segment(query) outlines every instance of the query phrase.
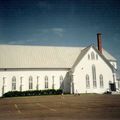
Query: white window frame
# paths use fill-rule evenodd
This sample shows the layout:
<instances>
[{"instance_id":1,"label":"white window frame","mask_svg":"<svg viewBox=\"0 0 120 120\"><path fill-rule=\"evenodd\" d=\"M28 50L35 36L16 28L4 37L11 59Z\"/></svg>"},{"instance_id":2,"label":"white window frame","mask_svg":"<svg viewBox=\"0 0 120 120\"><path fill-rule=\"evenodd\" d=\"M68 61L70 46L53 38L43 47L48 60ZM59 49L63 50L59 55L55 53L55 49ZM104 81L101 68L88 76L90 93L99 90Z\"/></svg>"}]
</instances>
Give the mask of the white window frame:
<instances>
[{"instance_id":1,"label":"white window frame","mask_svg":"<svg viewBox=\"0 0 120 120\"><path fill-rule=\"evenodd\" d=\"M33 77L31 75L29 78L29 90L32 90L33 88Z\"/></svg>"},{"instance_id":2,"label":"white window frame","mask_svg":"<svg viewBox=\"0 0 120 120\"><path fill-rule=\"evenodd\" d=\"M12 91L16 91L16 77L14 75L12 78Z\"/></svg>"},{"instance_id":3,"label":"white window frame","mask_svg":"<svg viewBox=\"0 0 120 120\"><path fill-rule=\"evenodd\" d=\"M48 76L45 76L45 89L46 89L50 88L47 86L49 85L48 82Z\"/></svg>"}]
</instances>

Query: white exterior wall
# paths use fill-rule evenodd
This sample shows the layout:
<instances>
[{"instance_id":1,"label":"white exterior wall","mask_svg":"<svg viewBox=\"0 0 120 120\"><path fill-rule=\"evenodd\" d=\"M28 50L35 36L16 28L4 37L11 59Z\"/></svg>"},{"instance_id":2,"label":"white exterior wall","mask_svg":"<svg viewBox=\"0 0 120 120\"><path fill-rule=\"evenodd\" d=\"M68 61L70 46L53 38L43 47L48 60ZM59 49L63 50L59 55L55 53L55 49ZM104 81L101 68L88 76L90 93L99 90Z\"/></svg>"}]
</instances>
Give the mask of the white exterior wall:
<instances>
[{"instance_id":1,"label":"white exterior wall","mask_svg":"<svg viewBox=\"0 0 120 120\"><path fill-rule=\"evenodd\" d=\"M27 71L23 69L24 70L18 71L19 70L5 71L0 71L0 96L2 96L3 79L4 76L5 82L5 86L4 91L5 89L4 93L9 92L7 91L12 91L12 77L15 76L16 78L16 90L19 91L20 91L20 77L24 77L22 79L22 91L30 90L29 89L29 77L32 76L33 78L33 90L36 90L37 82L37 78L39 75L39 83L38 81L39 86L39 90L41 90L45 89L45 76L48 76L48 89L52 89L53 81L52 76L54 76L54 89L59 89L60 87L60 76L63 76L64 81L63 84L64 84L68 83L66 82L67 78L66 80L66 75L68 70L51 70L53 69L45 70L37 70ZM67 87L63 91L68 90L67 85L63 85Z\"/></svg>"},{"instance_id":2,"label":"white exterior wall","mask_svg":"<svg viewBox=\"0 0 120 120\"><path fill-rule=\"evenodd\" d=\"M66 93L102 93L108 90L109 88L109 81L113 82L113 74L111 69L110 68L102 58L98 55L98 61L96 58L96 51L91 47L89 51L87 53L77 65L74 70L74 72L72 75L68 73L70 69L26 69L13 69L5 71L0 71L0 96L2 96L3 86L3 79L5 80L4 89L4 93L5 93L12 90L12 77L15 76L16 78L16 90L19 91L20 91L20 79L22 76L22 91L30 90L29 89L29 77L32 76L33 78L33 89L31 90L36 90L37 82L37 77L39 76L38 82L39 88L39 90L41 90L45 89L45 76L48 76L48 89L52 89L53 81L53 75L54 77L54 89L59 89L60 87L60 76L63 76L64 80L63 84L64 88L63 91ZM93 82L92 69L92 65L94 64L96 68L96 75L97 87L95 88L93 88ZM100 89L100 85L99 76L101 74L103 75L104 87ZM90 88L86 88L86 74L88 74L90 79ZM91 52L94 52L95 56L95 60L91 60ZM90 59L88 61L88 54L90 55ZM116 76L114 73L114 77L116 83ZM115 64L117 68L117 64L115 62ZM72 83L71 84L72 77L73 79Z\"/></svg>"},{"instance_id":3,"label":"white exterior wall","mask_svg":"<svg viewBox=\"0 0 120 120\"><path fill-rule=\"evenodd\" d=\"M109 81L113 82L113 76L112 71L108 65L104 62L102 58L98 55L98 60L94 59L96 60L91 60L91 54L92 50L95 54L95 58L96 58L96 54L98 54L93 50L95 49L91 48L90 49L88 52L83 58L80 62L75 68L75 70L73 74L74 78L73 77L74 81L74 92L83 93L102 93L106 91L108 88L109 90ZM96 75L97 87L95 88L93 88L93 82L92 69L92 65L94 64L96 68ZM104 87L102 88L100 88L99 75L101 74L103 75ZM90 79L90 88L86 88L86 74L88 74ZM88 53L90 56L90 60L88 60Z\"/></svg>"}]
</instances>

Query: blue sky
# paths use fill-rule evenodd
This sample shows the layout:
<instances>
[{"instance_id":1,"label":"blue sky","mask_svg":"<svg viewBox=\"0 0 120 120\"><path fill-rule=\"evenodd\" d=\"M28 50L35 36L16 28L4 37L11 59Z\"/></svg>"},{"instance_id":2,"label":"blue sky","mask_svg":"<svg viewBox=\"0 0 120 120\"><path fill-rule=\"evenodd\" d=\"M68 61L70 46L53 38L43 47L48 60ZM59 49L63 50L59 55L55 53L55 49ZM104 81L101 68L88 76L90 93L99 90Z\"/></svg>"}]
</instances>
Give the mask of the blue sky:
<instances>
[{"instance_id":1,"label":"blue sky","mask_svg":"<svg viewBox=\"0 0 120 120\"><path fill-rule=\"evenodd\" d=\"M96 35L98 32L102 32L103 47L115 57L118 59L118 65L120 70L120 39L119 41L120 35L120 0L0 0L0 44L17 44L38 45L61 46L87 46L91 44L96 44Z\"/></svg>"}]
</instances>

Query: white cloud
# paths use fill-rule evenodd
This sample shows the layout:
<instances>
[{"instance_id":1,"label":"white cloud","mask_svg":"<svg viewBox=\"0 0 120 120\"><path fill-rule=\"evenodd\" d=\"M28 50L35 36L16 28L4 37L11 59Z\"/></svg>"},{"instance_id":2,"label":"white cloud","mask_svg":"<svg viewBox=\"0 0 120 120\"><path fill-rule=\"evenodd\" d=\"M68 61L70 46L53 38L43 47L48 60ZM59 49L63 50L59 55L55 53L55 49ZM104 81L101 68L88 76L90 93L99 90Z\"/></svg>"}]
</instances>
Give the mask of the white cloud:
<instances>
[{"instance_id":1,"label":"white cloud","mask_svg":"<svg viewBox=\"0 0 120 120\"><path fill-rule=\"evenodd\" d=\"M53 28L51 29L55 32L64 32L64 29L62 28Z\"/></svg>"},{"instance_id":2,"label":"white cloud","mask_svg":"<svg viewBox=\"0 0 120 120\"><path fill-rule=\"evenodd\" d=\"M14 44L12 45L17 44L22 44L26 42L22 40L17 40L19 41L15 40L17 41L11 41L7 44L12 44L10 45Z\"/></svg>"},{"instance_id":3,"label":"white cloud","mask_svg":"<svg viewBox=\"0 0 120 120\"><path fill-rule=\"evenodd\" d=\"M55 27L57 28L45 28L37 30L39 31L39 34L50 34L57 35L59 37L63 37L65 30L63 28L59 28Z\"/></svg>"},{"instance_id":4,"label":"white cloud","mask_svg":"<svg viewBox=\"0 0 120 120\"><path fill-rule=\"evenodd\" d=\"M21 45L19 44L25 44L34 43L38 40L33 40L35 39L31 40L33 39L28 39L26 40L21 40L11 41L7 44L14 44L12 45L17 44Z\"/></svg>"},{"instance_id":5,"label":"white cloud","mask_svg":"<svg viewBox=\"0 0 120 120\"><path fill-rule=\"evenodd\" d=\"M62 28L52 28L52 31L57 35L60 37L63 37L64 31L64 29Z\"/></svg>"},{"instance_id":6,"label":"white cloud","mask_svg":"<svg viewBox=\"0 0 120 120\"><path fill-rule=\"evenodd\" d=\"M62 38L64 34L65 30L63 28L59 28L55 27L57 28L41 28L39 29L35 32L29 35L31 36L28 37L32 36L30 39L18 40L11 41L7 44L35 44L39 42L47 39L48 40L50 38L56 36L54 37Z\"/></svg>"}]
</instances>

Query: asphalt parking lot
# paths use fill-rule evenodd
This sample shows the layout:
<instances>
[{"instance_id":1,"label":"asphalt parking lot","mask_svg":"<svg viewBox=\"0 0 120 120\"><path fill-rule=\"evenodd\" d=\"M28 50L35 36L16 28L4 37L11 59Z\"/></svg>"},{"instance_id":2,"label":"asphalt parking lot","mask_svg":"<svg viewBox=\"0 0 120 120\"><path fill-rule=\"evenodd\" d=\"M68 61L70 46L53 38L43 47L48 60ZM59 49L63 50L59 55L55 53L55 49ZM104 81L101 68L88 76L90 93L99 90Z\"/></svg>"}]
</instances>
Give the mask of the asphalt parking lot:
<instances>
[{"instance_id":1,"label":"asphalt parking lot","mask_svg":"<svg viewBox=\"0 0 120 120\"><path fill-rule=\"evenodd\" d=\"M76 96L72 95L66 95L60 96L62 95L50 96L42 96L26 97L6 98L0 98L0 120L120 120L120 95L100 95L92 94L88 94L86 95L80 95Z\"/></svg>"}]
</instances>

